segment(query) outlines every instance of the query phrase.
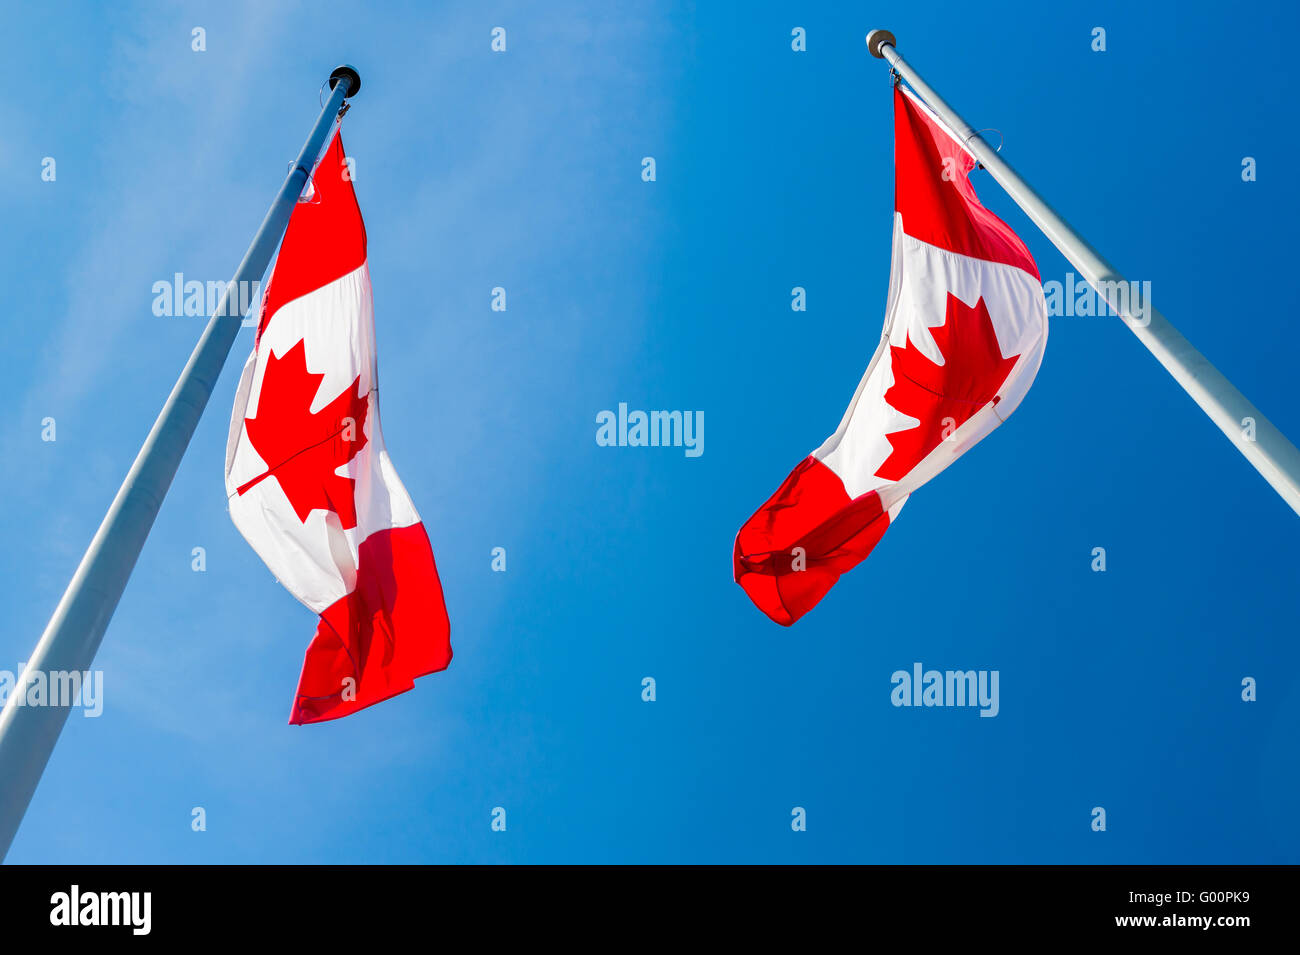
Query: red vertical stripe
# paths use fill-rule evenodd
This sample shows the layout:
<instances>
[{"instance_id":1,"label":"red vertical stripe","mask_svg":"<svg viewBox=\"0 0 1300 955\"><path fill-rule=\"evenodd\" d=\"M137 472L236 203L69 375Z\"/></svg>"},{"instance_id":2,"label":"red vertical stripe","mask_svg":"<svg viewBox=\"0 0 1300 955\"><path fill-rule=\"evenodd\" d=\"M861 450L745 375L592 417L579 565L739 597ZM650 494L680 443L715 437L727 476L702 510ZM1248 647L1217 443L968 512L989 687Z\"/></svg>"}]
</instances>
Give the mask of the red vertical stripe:
<instances>
[{"instance_id":1,"label":"red vertical stripe","mask_svg":"<svg viewBox=\"0 0 1300 955\"><path fill-rule=\"evenodd\" d=\"M735 578L758 608L777 623L789 626L813 608L838 580L840 576L865 559L888 528L889 520L875 491L850 499L838 474L811 455L796 467L779 489L740 529L733 548L733 570Z\"/></svg>"},{"instance_id":2,"label":"red vertical stripe","mask_svg":"<svg viewBox=\"0 0 1300 955\"><path fill-rule=\"evenodd\" d=\"M280 307L356 270L366 262L366 232L345 158L340 129L335 135L312 175L313 197L297 204L291 216L264 300L257 336L259 340L263 330Z\"/></svg>"},{"instance_id":3,"label":"red vertical stripe","mask_svg":"<svg viewBox=\"0 0 1300 955\"><path fill-rule=\"evenodd\" d=\"M976 163L945 129L934 122L914 101L895 88L895 118L896 210L901 216L905 234L948 251L1020 268L1039 279L1039 272L1023 241L1003 222L981 204L968 178Z\"/></svg>"},{"instance_id":4,"label":"red vertical stripe","mask_svg":"<svg viewBox=\"0 0 1300 955\"><path fill-rule=\"evenodd\" d=\"M413 688L414 679L447 668L452 656L447 613L432 551L423 523L371 533L359 546L357 582L352 592L325 609L306 655L290 718L292 724L320 722L340 718Z\"/></svg>"}]
</instances>

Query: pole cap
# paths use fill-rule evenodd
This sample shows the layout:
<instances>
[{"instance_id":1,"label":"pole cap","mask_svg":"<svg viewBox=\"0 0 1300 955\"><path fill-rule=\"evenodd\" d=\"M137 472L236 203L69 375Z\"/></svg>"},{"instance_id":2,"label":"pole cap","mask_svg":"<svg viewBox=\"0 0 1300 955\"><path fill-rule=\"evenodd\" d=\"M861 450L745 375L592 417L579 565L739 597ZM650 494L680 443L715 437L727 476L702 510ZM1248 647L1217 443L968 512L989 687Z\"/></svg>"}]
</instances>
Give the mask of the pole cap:
<instances>
[{"instance_id":1,"label":"pole cap","mask_svg":"<svg viewBox=\"0 0 1300 955\"><path fill-rule=\"evenodd\" d=\"M883 54L881 50L881 45L886 43L892 46L896 47L897 42L895 37L890 31L882 29L878 29L870 32L866 37L866 43L870 52L874 57L883 59Z\"/></svg>"},{"instance_id":2,"label":"pole cap","mask_svg":"<svg viewBox=\"0 0 1300 955\"><path fill-rule=\"evenodd\" d=\"M336 86L339 80L346 77L350 82L350 89L344 99L357 95L361 86L361 81L358 71L349 65L343 64L335 68L330 75L329 83L331 90Z\"/></svg>"}]
</instances>

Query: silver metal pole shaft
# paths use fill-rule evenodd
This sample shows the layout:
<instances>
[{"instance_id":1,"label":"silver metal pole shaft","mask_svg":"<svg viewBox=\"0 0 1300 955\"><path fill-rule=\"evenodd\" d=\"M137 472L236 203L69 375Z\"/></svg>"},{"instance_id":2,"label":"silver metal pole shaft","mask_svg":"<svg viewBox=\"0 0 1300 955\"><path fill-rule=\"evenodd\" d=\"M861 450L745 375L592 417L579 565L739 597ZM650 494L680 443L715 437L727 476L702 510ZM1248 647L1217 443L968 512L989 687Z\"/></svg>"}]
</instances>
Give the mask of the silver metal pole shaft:
<instances>
[{"instance_id":1,"label":"silver metal pole shaft","mask_svg":"<svg viewBox=\"0 0 1300 955\"><path fill-rule=\"evenodd\" d=\"M975 157L1071 263L1280 496L1296 513L1300 515L1300 451L1148 302L1139 302L1131 284L1069 225L1051 207L898 53L894 36L886 30L874 30L866 38L870 53L887 61L955 133Z\"/></svg>"},{"instance_id":2,"label":"silver metal pole shaft","mask_svg":"<svg viewBox=\"0 0 1300 955\"><path fill-rule=\"evenodd\" d=\"M26 687L37 674L79 673L87 677L96 652L241 325L242 313L238 303L250 300L239 292L262 277L343 102L360 90L360 77L351 66L339 66L330 76L331 93L297 158L144 443L0 715L0 859L7 853L71 708L69 700L46 700L46 705L26 705Z\"/></svg>"}]
</instances>

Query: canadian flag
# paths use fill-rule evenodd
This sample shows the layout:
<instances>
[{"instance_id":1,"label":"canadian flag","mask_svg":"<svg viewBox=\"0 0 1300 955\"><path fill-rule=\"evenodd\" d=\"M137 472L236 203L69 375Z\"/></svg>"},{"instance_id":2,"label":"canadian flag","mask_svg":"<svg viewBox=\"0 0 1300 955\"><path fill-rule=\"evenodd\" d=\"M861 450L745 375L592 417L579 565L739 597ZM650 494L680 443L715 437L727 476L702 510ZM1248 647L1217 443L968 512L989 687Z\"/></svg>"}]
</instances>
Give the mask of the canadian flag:
<instances>
[{"instance_id":1,"label":"canadian flag","mask_svg":"<svg viewBox=\"0 0 1300 955\"><path fill-rule=\"evenodd\" d=\"M427 533L387 454L380 427L372 295L366 252L366 235L339 132L334 134L293 212L266 292L253 350L243 370L232 414L225 464L226 485L233 522L279 581L321 619L305 657L290 717L293 725L339 718L412 688L414 678L447 668L452 654L443 595Z\"/></svg>"},{"instance_id":2,"label":"canadian flag","mask_svg":"<svg viewBox=\"0 0 1300 955\"><path fill-rule=\"evenodd\" d=\"M981 205L968 178L977 161L937 116L910 92L894 89L896 190L891 276L882 338L837 430L791 473L779 489L739 530L733 552L734 577L756 605L774 621L789 626L813 608L842 575L868 556L912 494L1005 420L1023 399L1040 365L1047 338L1047 313L1038 269L1024 244L1009 227Z\"/></svg>"}]
</instances>

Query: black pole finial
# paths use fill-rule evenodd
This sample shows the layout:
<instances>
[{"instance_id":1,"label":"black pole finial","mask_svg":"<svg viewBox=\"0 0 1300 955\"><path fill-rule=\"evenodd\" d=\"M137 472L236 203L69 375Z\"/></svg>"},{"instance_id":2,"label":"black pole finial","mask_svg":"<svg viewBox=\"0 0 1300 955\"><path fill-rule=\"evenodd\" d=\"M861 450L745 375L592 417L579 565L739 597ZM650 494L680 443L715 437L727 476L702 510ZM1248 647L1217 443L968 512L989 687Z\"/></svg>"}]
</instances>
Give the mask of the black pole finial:
<instances>
[{"instance_id":1,"label":"black pole finial","mask_svg":"<svg viewBox=\"0 0 1300 955\"><path fill-rule=\"evenodd\" d=\"M329 84L332 90L341 78L347 78L350 82L350 87L344 98L349 98L357 94L361 86L360 76L356 69L349 65L343 64L334 69L330 75Z\"/></svg>"}]
</instances>

